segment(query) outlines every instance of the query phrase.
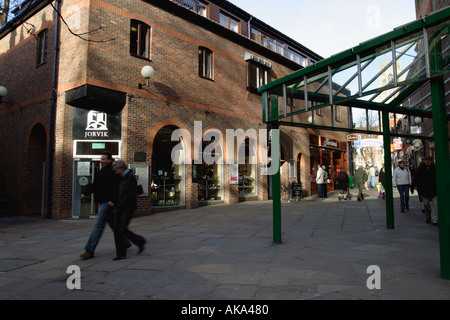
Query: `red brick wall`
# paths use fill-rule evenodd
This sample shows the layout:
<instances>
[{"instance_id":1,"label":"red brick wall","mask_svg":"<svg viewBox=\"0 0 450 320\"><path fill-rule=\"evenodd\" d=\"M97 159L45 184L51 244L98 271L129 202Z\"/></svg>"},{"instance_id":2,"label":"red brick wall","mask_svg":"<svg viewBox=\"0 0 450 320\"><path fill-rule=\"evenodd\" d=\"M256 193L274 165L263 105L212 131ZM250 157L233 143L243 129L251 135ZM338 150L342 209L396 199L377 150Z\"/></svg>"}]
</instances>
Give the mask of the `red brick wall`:
<instances>
[{"instance_id":1,"label":"red brick wall","mask_svg":"<svg viewBox=\"0 0 450 320\"><path fill-rule=\"evenodd\" d=\"M158 128L166 124L174 124L193 133L194 121L203 121L203 128L216 128L225 134L227 128L262 129L261 96L247 91L247 64L244 60L244 53L251 50L191 22L143 1L107 0L67 0L62 3L61 11L72 31L91 41L83 40L69 32L66 26L61 27L58 72L58 98L56 118L56 139L53 178L53 218L70 218L72 214L72 189L73 161L72 116L73 108L65 104L64 92L85 84L98 86L127 93L127 103L122 112L122 158L132 164L135 152L145 152L147 156L145 163L150 166L153 155L152 142ZM19 190L26 176L18 170L26 155L26 135L38 118L42 119L48 135L52 72L54 27L52 10L47 8L27 21L36 26L36 33L45 28L49 29L48 62L35 69L35 40L20 27L9 36L0 40L0 73L6 82L0 84L9 87L14 105L0 108L0 122L1 146L8 150L8 156L0 156L0 178L14 190ZM129 31L131 18L147 23L152 28L151 61L129 55ZM309 159L308 133L302 129L289 129L283 139L287 160L294 158L300 152ZM214 52L214 80L207 80L198 76L198 46L205 46ZM224 165L224 185L225 203L239 202L238 185L229 185L229 166ZM195 185L190 178L190 166L186 166L186 206L196 208ZM139 90L137 86L145 81L139 73L143 65L151 65L155 70L155 75L150 82L150 87ZM273 66L271 73L277 78L294 71L264 56L263 51L254 54L270 61ZM258 177L258 199L267 199L267 177ZM139 214L151 214L150 199L139 198ZM218 14L217 8L211 5L210 13L213 18ZM26 196L22 193L11 193L18 201ZM246 21L241 21L242 32L246 33Z\"/></svg>"}]
</instances>

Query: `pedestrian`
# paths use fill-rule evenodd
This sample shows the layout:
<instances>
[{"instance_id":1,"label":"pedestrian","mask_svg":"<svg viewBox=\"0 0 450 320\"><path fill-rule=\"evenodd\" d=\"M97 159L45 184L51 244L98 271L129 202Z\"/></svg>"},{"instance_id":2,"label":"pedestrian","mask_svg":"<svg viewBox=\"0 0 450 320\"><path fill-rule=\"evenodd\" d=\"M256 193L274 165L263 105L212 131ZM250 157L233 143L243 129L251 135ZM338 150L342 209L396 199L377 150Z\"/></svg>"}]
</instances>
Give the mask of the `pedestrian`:
<instances>
[{"instance_id":1,"label":"pedestrian","mask_svg":"<svg viewBox=\"0 0 450 320\"><path fill-rule=\"evenodd\" d=\"M316 176L316 183L318 187L318 195L319 199L324 199L325 197L324 189L326 186L326 173L322 166L322 165L319 164Z\"/></svg>"},{"instance_id":2,"label":"pedestrian","mask_svg":"<svg viewBox=\"0 0 450 320\"><path fill-rule=\"evenodd\" d=\"M370 187L373 188L375 187L375 179L376 171L374 167L372 166L370 166L369 171L369 177L370 183Z\"/></svg>"},{"instance_id":3,"label":"pedestrian","mask_svg":"<svg viewBox=\"0 0 450 320\"><path fill-rule=\"evenodd\" d=\"M125 241L125 237L128 239L139 248L138 253L141 253L144 249L146 241L143 237L134 233L128 229L128 226L133 214L137 207L137 192L138 186L136 177L134 173L126 164L124 160L118 160L113 163L113 170L120 178L119 191L117 201L109 203L110 207L115 208L114 219L114 235L116 250L116 257L112 260L119 260L126 259L126 251L127 247Z\"/></svg>"},{"instance_id":4,"label":"pedestrian","mask_svg":"<svg viewBox=\"0 0 450 320\"><path fill-rule=\"evenodd\" d=\"M326 169L326 166L324 165L323 164L322 169L323 169L325 173L324 180L323 193L324 191L324 198L328 198L327 193L327 187L328 183L330 183L331 182L329 178L329 175Z\"/></svg>"},{"instance_id":5,"label":"pedestrian","mask_svg":"<svg viewBox=\"0 0 450 320\"><path fill-rule=\"evenodd\" d=\"M348 199L349 181L349 177L347 173L345 172L345 168L341 168L339 174L338 172L337 181L337 187L339 191L338 196L338 200L341 201L341 195L343 199L346 200Z\"/></svg>"},{"instance_id":6,"label":"pedestrian","mask_svg":"<svg viewBox=\"0 0 450 320\"><path fill-rule=\"evenodd\" d=\"M93 183L88 185L81 193L81 199L83 199L93 192L95 201L98 202L98 211L94 227L88 240L85 246L85 252L79 256L84 260L93 258L95 250L103 233L106 224L107 222L113 231L114 225L113 209L107 204L111 201L116 201L118 195L119 179L114 173L112 169L112 164L114 160L110 151L104 151L101 155L100 162L101 166L101 170L95 175Z\"/></svg>"},{"instance_id":7,"label":"pedestrian","mask_svg":"<svg viewBox=\"0 0 450 320\"><path fill-rule=\"evenodd\" d=\"M416 175L416 185L418 193L422 198L426 215L426 223L431 223L437 226L438 224L437 201L437 194L436 173L435 166L433 162L433 158L431 156L427 156L417 170ZM434 203L430 210L430 202Z\"/></svg>"},{"instance_id":8,"label":"pedestrian","mask_svg":"<svg viewBox=\"0 0 450 320\"><path fill-rule=\"evenodd\" d=\"M354 176L355 185L358 187L358 195L357 200L359 201L364 200L363 189L365 184L368 179L368 177L367 173L361 165L356 172Z\"/></svg>"},{"instance_id":9,"label":"pedestrian","mask_svg":"<svg viewBox=\"0 0 450 320\"><path fill-rule=\"evenodd\" d=\"M411 179L410 190L411 194L414 194L415 186L416 188L415 179L416 171L414 167L413 163L409 163L409 170L411 175Z\"/></svg>"},{"instance_id":10,"label":"pedestrian","mask_svg":"<svg viewBox=\"0 0 450 320\"><path fill-rule=\"evenodd\" d=\"M367 179L364 184L365 189L368 190L369 190L369 179ZM368 177L370 176L369 170L369 166L367 164L365 168L366 169L364 169Z\"/></svg>"},{"instance_id":11,"label":"pedestrian","mask_svg":"<svg viewBox=\"0 0 450 320\"><path fill-rule=\"evenodd\" d=\"M405 167L405 163L402 159L398 163L398 167L394 170L393 177L393 186L397 188L400 194L400 204L401 212L404 213L405 207L409 212L409 193L411 181L411 174L408 168Z\"/></svg>"},{"instance_id":12,"label":"pedestrian","mask_svg":"<svg viewBox=\"0 0 450 320\"><path fill-rule=\"evenodd\" d=\"M383 162L381 169L380 168L378 177L379 183L381 183L384 187L385 185L385 169L384 164Z\"/></svg>"}]
</instances>

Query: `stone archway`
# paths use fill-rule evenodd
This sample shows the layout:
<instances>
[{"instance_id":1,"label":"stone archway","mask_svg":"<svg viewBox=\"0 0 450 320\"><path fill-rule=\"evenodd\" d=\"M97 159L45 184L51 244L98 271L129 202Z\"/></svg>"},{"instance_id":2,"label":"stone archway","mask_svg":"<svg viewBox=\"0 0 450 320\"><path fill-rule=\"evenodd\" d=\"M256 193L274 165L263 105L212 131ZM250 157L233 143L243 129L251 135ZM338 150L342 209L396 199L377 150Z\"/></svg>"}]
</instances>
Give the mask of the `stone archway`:
<instances>
[{"instance_id":1,"label":"stone archway","mask_svg":"<svg viewBox=\"0 0 450 320\"><path fill-rule=\"evenodd\" d=\"M25 175L24 192L22 213L26 214L43 214L44 195L46 170L45 170L47 143L47 134L43 124L37 123L32 128L28 137L26 152L26 161L23 167L25 171Z\"/></svg>"}]
</instances>

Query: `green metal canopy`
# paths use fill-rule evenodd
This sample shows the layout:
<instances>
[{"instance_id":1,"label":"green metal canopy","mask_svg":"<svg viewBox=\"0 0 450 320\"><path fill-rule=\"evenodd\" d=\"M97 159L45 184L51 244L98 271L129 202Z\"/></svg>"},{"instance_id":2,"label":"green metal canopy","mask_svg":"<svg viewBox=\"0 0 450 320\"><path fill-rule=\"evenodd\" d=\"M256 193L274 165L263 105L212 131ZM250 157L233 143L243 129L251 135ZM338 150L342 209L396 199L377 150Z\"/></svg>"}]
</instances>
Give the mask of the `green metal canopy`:
<instances>
[{"instance_id":1,"label":"green metal canopy","mask_svg":"<svg viewBox=\"0 0 450 320\"><path fill-rule=\"evenodd\" d=\"M386 173L386 206L387 228L394 229L394 215L392 181L391 137L411 137L434 140L437 178L440 249L441 255L441 274L443 278L450 279L450 191L450 167L448 122L450 118L446 106L445 76L450 70L450 53L449 28L450 8L447 7L421 19L399 27L388 33L363 43L263 86L257 90L262 93L263 121L273 129L283 126L290 126L347 132L383 135ZM281 199L280 178L279 171L273 175L273 231L275 243L281 243ZM428 119L433 125L434 136L422 136L411 129L415 119ZM279 166L279 134L274 130L272 138L272 158L274 166ZM408 120L407 132L398 132L394 124L397 117ZM431 90L431 94L423 96L422 92ZM365 121L355 121L358 116ZM316 116L318 110L322 117Z\"/></svg>"}]
</instances>

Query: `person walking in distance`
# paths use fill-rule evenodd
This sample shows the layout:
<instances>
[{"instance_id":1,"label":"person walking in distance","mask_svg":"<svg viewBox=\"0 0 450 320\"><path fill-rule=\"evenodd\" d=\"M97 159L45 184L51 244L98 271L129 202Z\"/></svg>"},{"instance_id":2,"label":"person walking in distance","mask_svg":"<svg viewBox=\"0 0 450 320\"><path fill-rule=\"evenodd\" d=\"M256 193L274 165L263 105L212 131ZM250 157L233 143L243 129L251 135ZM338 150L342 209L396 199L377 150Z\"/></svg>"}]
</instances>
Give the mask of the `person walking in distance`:
<instances>
[{"instance_id":1,"label":"person walking in distance","mask_svg":"<svg viewBox=\"0 0 450 320\"><path fill-rule=\"evenodd\" d=\"M326 173L325 171L319 163L316 178L316 183L318 187L318 195L319 199L324 199L325 197L325 193L324 188L326 188Z\"/></svg>"},{"instance_id":2,"label":"person walking in distance","mask_svg":"<svg viewBox=\"0 0 450 320\"><path fill-rule=\"evenodd\" d=\"M404 213L405 207L409 212L409 193L411 181L411 174L408 168L405 167L405 163L403 160L399 160L398 167L394 170L393 177L393 186L397 188L400 194L400 202L401 212Z\"/></svg>"},{"instance_id":3,"label":"person walking in distance","mask_svg":"<svg viewBox=\"0 0 450 320\"><path fill-rule=\"evenodd\" d=\"M357 200L359 201L364 200L363 189L367 180L368 180L368 175L367 173L361 165L356 172L354 176L355 185L358 187L358 193Z\"/></svg>"},{"instance_id":4,"label":"person walking in distance","mask_svg":"<svg viewBox=\"0 0 450 320\"><path fill-rule=\"evenodd\" d=\"M438 224L437 201L437 194L436 173L435 166L433 162L433 158L431 156L427 156L417 170L415 180L417 190L422 199L426 215L426 223L431 223L437 226ZM434 203L430 210L430 202Z\"/></svg>"},{"instance_id":5,"label":"person walking in distance","mask_svg":"<svg viewBox=\"0 0 450 320\"><path fill-rule=\"evenodd\" d=\"M339 202L341 199L341 197L345 200L349 199L348 198L349 181L349 177L347 173L345 172L345 168L341 168L339 174L338 172L337 181L337 188L339 189L338 198Z\"/></svg>"},{"instance_id":6,"label":"person walking in distance","mask_svg":"<svg viewBox=\"0 0 450 320\"><path fill-rule=\"evenodd\" d=\"M85 252L79 256L83 259L90 259L94 257L94 253L96 248L103 233L106 223L108 223L113 230L113 209L107 204L111 201L116 201L118 194L118 190L120 179L114 173L112 169L112 164L114 160L110 151L102 152L100 161L101 165L101 170L95 175L94 182L86 187L81 194L81 199L83 199L92 193L94 194L94 198L98 203L98 211L94 227L88 240L85 246Z\"/></svg>"},{"instance_id":7,"label":"person walking in distance","mask_svg":"<svg viewBox=\"0 0 450 320\"><path fill-rule=\"evenodd\" d=\"M136 177L131 169L127 168L126 162L122 160L118 160L113 163L112 169L120 178L119 191L117 201L108 202L111 208L115 208L114 219L114 236L116 248L116 257L112 260L119 260L126 259L126 244L124 240L126 238L139 247L138 253L142 252L147 241L141 236L134 233L128 229L128 226L133 214L137 207L137 190L138 186Z\"/></svg>"}]
</instances>

